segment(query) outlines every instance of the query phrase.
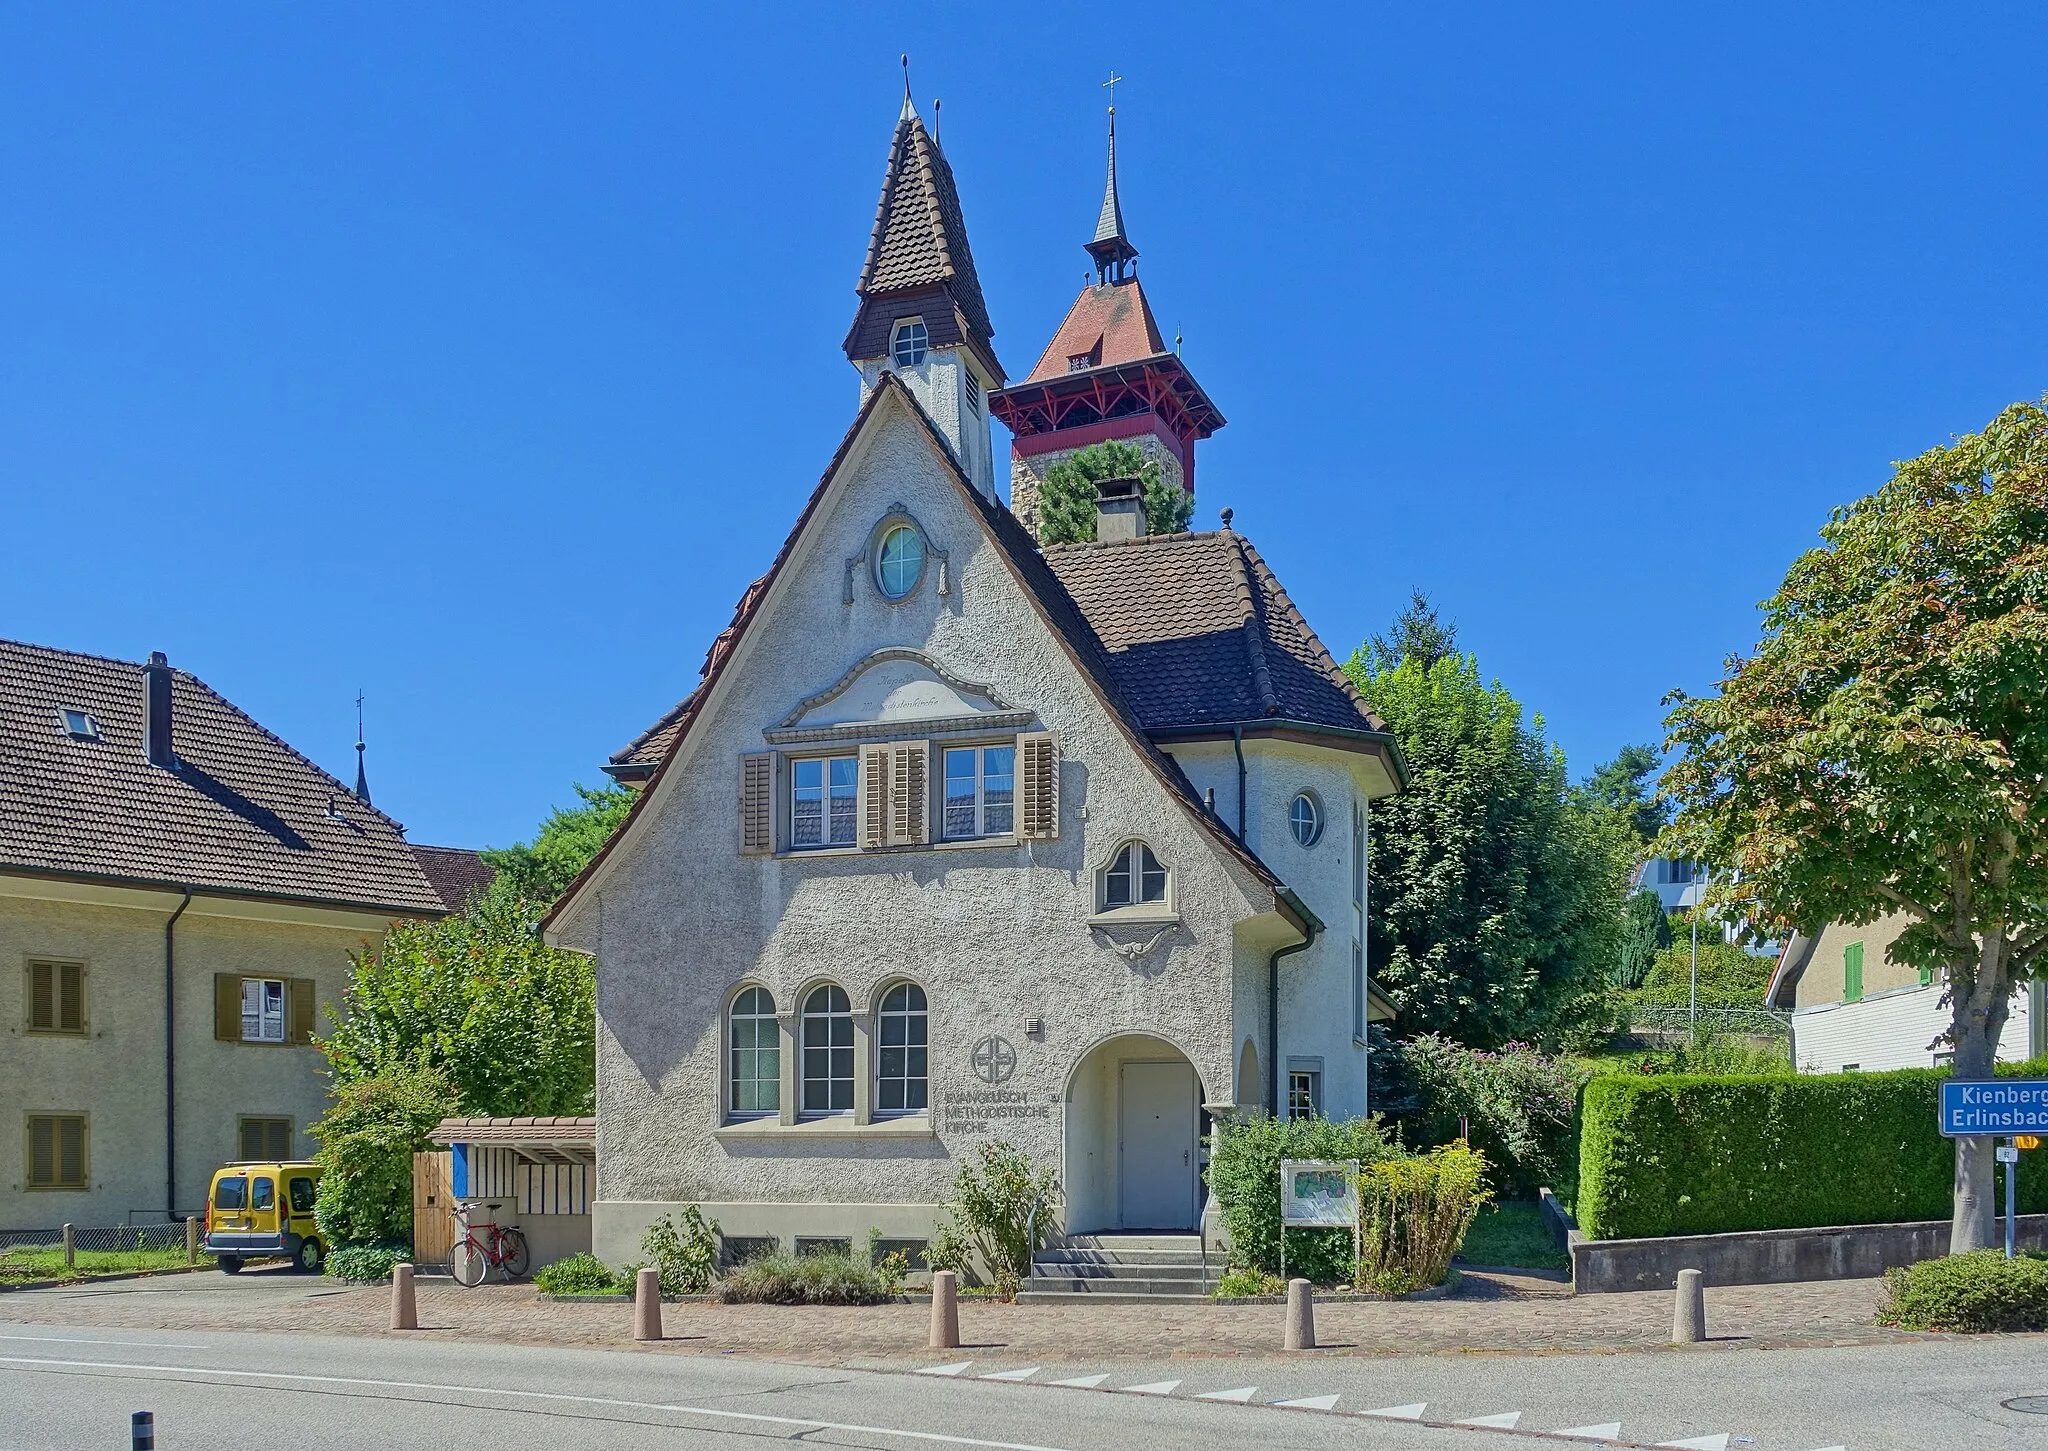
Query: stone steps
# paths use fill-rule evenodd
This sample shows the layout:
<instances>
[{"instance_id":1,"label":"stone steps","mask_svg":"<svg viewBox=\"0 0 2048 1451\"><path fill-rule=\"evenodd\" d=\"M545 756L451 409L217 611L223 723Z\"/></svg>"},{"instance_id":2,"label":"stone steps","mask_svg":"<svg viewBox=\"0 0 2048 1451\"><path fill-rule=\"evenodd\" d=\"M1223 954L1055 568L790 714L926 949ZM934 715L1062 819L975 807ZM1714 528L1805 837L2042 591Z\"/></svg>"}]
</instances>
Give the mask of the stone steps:
<instances>
[{"instance_id":1,"label":"stone steps","mask_svg":"<svg viewBox=\"0 0 2048 1451\"><path fill-rule=\"evenodd\" d=\"M1205 1263L1198 1235L1105 1234L1064 1236L1035 1257L1030 1281L1020 1290L1020 1300L1055 1301L1085 1295L1091 1300L1206 1299L1223 1267L1220 1260Z\"/></svg>"}]
</instances>

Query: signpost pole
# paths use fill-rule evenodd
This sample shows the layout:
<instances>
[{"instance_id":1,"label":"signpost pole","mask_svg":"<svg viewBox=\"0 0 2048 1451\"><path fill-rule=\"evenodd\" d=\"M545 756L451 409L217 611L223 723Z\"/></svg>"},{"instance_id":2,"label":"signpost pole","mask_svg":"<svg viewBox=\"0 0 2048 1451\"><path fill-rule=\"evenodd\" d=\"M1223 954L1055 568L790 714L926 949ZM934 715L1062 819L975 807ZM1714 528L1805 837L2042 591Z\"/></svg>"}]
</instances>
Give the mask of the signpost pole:
<instances>
[{"instance_id":1,"label":"signpost pole","mask_svg":"<svg viewBox=\"0 0 2048 1451\"><path fill-rule=\"evenodd\" d=\"M2016 1244L2016 1175L2019 1153L2016 1140L2009 1141L2010 1151L2004 1166L2005 1212L2005 1257L2009 1260L2014 1259Z\"/></svg>"}]
</instances>

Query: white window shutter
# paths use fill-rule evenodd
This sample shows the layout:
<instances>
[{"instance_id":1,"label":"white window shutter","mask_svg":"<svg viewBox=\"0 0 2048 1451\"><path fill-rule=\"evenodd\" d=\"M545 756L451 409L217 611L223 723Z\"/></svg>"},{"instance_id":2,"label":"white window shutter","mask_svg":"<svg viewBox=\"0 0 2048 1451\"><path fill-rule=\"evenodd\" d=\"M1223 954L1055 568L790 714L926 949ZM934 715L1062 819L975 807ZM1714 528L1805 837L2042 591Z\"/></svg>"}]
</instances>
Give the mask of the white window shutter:
<instances>
[{"instance_id":1,"label":"white window shutter","mask_svg":"<svg viewBox=\"0 0 2048 1451\"><path fill-rule=\"evenodd\" d=\"M890 749L886 746L868 746L860 750L858 784L861 846L866 850L890 845Z\"/></svg>"},{"instance_id":2,"label":"white window shutter","mask_svg":"<svg viewBox=\"0 0 2048 1451\"><path fill-rule=\"evenodd\" d=\"M1056 732L1030 732L1019 735L1017 745L1018 835L1025 839L1056 839L1059 834L1059 740Z\"/></svg>"},{"instance_id":3,"label":"white window shutter","mask_svg":"<svg viewBox=\"0 0 2048 1451\"><path fill-rule=\"evenodd\" d=\"M742 855L759 856L772 854L774 850L774 756L771 752L742 756L740 806Z\"/></svg>"},{"instance_id":4,"label":"white window shutter","mask_svg":"<svg viewBox=\"0 0 2048 1451\"><path fill-rule=\"evenodd\" d=\"M892 845L920 845L927 841L929 745L926 741L900 743L890 748L890 841Z\"/></svg>"}]
</instances>

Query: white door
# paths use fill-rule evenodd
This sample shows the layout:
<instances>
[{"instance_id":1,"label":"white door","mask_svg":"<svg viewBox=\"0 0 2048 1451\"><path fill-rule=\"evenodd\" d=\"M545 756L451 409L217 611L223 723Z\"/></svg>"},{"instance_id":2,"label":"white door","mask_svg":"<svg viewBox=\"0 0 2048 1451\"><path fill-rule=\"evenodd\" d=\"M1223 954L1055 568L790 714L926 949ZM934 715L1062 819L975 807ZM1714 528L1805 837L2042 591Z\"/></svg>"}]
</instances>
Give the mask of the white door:
<instances>
[{"instance_id":1,"label":"white door","mask_svg":"<svg viewBox=\"0 0 2048 1451\"><path fill-rule=\"evenodd\" d=\"M1198 1124L1197 1083L1192 1065L1184 1062L1127 1062L1121 1068L1119 1155L1121 1225L1127 1229L1195 1229L1199 1213L1197 1147Z\"/></svg>"}]
</instances>

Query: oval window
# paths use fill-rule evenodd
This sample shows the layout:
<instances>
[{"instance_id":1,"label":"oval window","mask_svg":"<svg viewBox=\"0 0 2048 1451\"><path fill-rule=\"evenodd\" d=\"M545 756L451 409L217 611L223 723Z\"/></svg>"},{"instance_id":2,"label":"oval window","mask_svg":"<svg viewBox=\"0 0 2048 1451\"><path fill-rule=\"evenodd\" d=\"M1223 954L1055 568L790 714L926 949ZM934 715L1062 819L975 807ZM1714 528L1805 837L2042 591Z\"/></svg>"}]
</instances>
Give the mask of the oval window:
<instances>
[{"instance_id":1,"label":"oval window","mask_svg":"<svg viewBox=\"0 0 2048 1451\"><path fill-rule=\"evenodd\" d=\"M921 576L924 563L924 550L921 537L916 529L907 525L900 525L890 529L883 539L878 559L878 579L881 590L891 599L903 599L915 588Z\"/></svg>"},{"instance_id":2,"label":"oval window","mask_svg":"<svg viewBox=\"0 0 2048 1451\"><path fill-rule=\"evenodd\" d=\"M1291 833L1302 847L1312 847L1319 839L1323 829L1323 814L1319 804L1312 794L1304 792L1294 796L1289 809L1289 821Z\"/></svg>"}]
</instances>

